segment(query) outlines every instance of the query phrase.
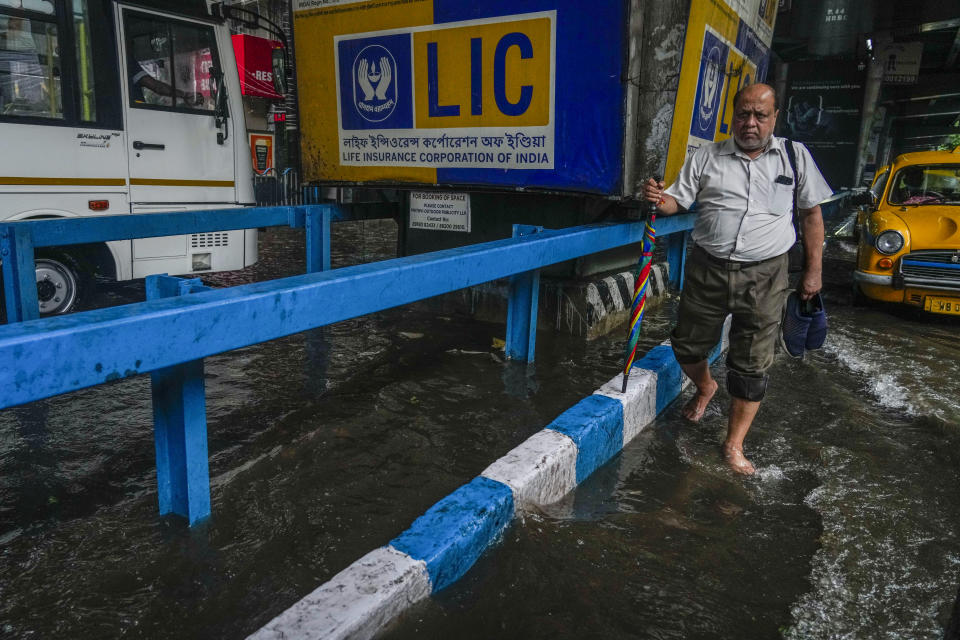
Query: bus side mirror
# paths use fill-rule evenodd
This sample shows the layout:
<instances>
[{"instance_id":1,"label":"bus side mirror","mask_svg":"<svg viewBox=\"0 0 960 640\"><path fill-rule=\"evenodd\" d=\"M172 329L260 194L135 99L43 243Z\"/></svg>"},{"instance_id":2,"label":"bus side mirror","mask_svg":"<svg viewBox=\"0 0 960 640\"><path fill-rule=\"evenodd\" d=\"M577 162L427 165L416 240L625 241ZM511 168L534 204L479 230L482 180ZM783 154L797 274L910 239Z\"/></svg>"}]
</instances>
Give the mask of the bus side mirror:
<instances>
[{"instance_id":1,"label":"bus side mirror","mask_svg":"<svg viewBox=\"0 0 960 640\"><path fill-rule=\"evenodd\" d=\"M229 115L226 88L224 85L224 73L217 67L210 67L210 74L214 78L216 90L214 98L214 109L215 127L219 130L217 134L217 143L222 146L227 139L229 134L227 122Z\"/></svg>"}]
</instances>

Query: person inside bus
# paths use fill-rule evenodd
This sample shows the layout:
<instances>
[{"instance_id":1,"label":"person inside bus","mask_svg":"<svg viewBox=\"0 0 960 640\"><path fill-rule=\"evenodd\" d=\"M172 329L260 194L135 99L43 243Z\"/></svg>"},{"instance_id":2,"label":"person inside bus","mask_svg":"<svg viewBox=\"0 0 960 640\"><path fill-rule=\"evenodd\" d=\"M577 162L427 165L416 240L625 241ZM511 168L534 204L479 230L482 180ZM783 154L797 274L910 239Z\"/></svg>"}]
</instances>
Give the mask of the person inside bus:
<instances>
[{"instance_id":1,"label":"person inside bus","mask_svg":"<svg viewBox=\"0 0 960 640\"><path fill-rule=\"evenodd\" d=\"M131 101L136 104L150 104L142 90L146 89L160 96L181 98L183 103L176 106L196 107L204 103L204 97L201 93L185 91L179 89L175 89L168 83L155 77L135 58L131 51L128 55L127 63L130 80ZM163 106L172 106L167 101Z\"/></svg>"}]
</instances>

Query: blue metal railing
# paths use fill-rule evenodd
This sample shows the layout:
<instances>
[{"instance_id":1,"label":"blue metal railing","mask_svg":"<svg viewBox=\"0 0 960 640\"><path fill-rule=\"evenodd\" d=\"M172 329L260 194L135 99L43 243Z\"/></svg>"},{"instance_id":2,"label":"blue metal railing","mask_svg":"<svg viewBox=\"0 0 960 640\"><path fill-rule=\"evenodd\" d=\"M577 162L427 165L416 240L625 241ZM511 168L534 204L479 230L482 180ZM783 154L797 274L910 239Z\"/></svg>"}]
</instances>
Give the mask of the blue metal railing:
<instances>
[{"instance_id":1,"label":"blue metal railing","mask_svg":"<svg viewBox=\"0 0 960 640\"><path fill-rule=\"evenodd\" d=\"M143 238L278 226L305 228L307 240L307 272L329 269L329 228L331 221L345 218L343 212L334 205L312 205L251 208L240 208L164 213L103 216L19 221L0 224L0 259L3 263L4 300L8 323L39 318L34 263L34 249L42 247L71 245Z\"/></svg>"},{"instance_id":2,"label":"blue metal railing","mask_svg":"<svg viewBox=\"0 0 960 640\"><path fill-rule=\"evenodd\" d=\"M161 514L180 513L193 524L209 515L209 479L207 471L203 358L512 275L507 354L516 359L533 359L536 322L536 274L541 267L642 241L643 223L602 224L555 230L517 226L513 238L329 271L329 224L335 210L327 206L251 210L245 220L226 220L212 212L149 214L152 235L168 235L276 224L297 224L301 215L314 256L305 275L215 290L159 275L148 279L146 302L0 326L0 409L143 373L152 374L154 413ZM30 262L4 260L4 272L28 269L33 277L32 249L68 237L72 243L120 239L145 230L147 225L125 222L135 216L121 216L114 227L99 218L18 223L2 226L3 249L13 249L18 259L30 253ZM658 237L676 235L667 253L681 257L693 218L691 214L658 220ZM95 231L79 223L94 222ZM194 228L189 223L189 216L196 216Z\"/></svg>"}]
</instances>

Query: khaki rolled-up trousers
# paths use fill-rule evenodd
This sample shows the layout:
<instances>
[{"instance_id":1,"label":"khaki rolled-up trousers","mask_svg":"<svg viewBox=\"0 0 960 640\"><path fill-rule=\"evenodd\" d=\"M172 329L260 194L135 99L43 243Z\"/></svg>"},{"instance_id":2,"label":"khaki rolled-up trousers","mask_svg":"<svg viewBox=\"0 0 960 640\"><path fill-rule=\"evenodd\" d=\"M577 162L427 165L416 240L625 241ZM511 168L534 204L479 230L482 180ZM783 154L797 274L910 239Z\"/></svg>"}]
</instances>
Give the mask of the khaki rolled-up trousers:
<instances>
[{"instance_id":1,"label":"khaki rolled-up trousers","mask_svg":"<svg viewBox=\"0 0 960 640\"><path fill-rule=\"evenodd\" d=\"M785 298L789 290L787 254L755 263L737 263L713 258L696 245L686 266L677 324L671 336L674 353L680 364L691 364L704 360L721 338L723 324L728 314L732 314L727 361L728 372L750 378L766 380L766 372L772 364Z\"/></svg>"}]
</instances>

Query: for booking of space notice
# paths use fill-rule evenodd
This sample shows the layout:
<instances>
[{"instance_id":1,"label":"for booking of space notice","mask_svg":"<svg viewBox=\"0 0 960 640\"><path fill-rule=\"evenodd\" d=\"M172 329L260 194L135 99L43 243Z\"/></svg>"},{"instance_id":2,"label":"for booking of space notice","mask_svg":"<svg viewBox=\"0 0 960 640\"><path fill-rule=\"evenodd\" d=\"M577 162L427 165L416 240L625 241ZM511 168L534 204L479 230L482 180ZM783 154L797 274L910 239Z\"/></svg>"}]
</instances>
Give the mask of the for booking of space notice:
<instances>
[{"instance_id":1,"label":"for booking of space notice","mask_svg":"<svg viewBox=\"0 0 960 640\"><path fill-rule=\"evenodd\" d=\"M467 232L471 232L470 197L467 193L410 192L410 205L409 228L416 229Z\"/></svg>"}]
</instances>

